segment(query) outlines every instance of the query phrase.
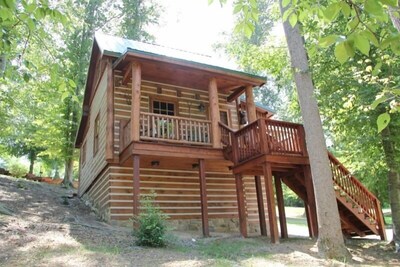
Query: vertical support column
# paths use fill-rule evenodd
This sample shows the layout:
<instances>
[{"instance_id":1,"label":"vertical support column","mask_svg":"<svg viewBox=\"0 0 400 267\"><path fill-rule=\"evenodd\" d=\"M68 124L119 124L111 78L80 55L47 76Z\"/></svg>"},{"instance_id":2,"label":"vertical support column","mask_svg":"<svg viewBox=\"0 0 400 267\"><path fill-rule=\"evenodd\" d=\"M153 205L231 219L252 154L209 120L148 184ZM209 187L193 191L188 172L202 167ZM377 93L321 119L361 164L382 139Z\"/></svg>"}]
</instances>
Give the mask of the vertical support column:
<instances>
[{"instance_id":1,"label":"vertical support column","mask_svg":"<svg viewBox=\"0 0 400 267\"><path fill-rule=\"evenodd\" d=\"M318 224L316 211L315 198L313 187L312 177L311 173L310 166L306 165L307 166L303 166L304 180L304 182L307 194L307 202L306 209L308 209L309 223L310 233L310 237L314 238L318 236Z\"/></svg>"},{"instance_id":2,"label":"vertical support column","mask_svg":"<svg viewBox=\"0 0 400 267\"><path fill-rule=\"evenodd\" d=\"M261 177L259 176L255 176L255 184L257 200L259 217L260 231L262 236L267 236L267 232L265 216L265 212L264 207L262 190Z\"/></svg>"},{"instance_id":3,"label":"vertical support column","mask_svg":"<svg viewBox=\"0 0 400 267\"><path fill-rule=\"evenodd\" d=\"M277 200L279 216L280 226L281 234L281 238L288 238L288 234L287 227L285 211L284 206L284 200L283 195L281 178L277 176L274 177L275 181L275 185Z\"/></svg>"},{"instance_id":4,"label":"vertical support column","mask_svg":"<svg viewBox=\"0 0 400 267\"><path fill-rule=\"evenodd\" d=\"M220 148L221 146L221 134L219 128L220 115L218 93L217 82L215 78L211 78L209 82L209 99L211 123L212 137L212 143L214 148Z\"/></svg>"},{"instance_id":5,"label":"vertical support column","mask_svg":"<svg viewBox=\"0 0 400 267\"><path fill-rule=\"evenodd\" d=\"M205 167L205 163L204 159L199 159L199 171L200 189L201 209L202 224L203 236L205 237L209 237L209 233L208 214L207 193L206 190L206 182Z\"/></svg>"},{"instance_id":6,"label":"vertical support column","mask_svg":"<svg viewBox=\"0 0 400 267\"><path fill-rule=\"evenodd\" d=\"M271 239L271 243L279 243L279 238L277 222L275 206L274 192L272 182L272 171L270 163L266 162L263 165L263 170L265 182L266 193L267 203L269 222L270 231Z\"/></svg>"},{"instance_id":7,"label":"vertical support column","mask_svg":"<svg viewBox=\"0 0 400 267\"><path fill-rule=\"evenodd\" d=\"M107 67L106 65L107 71L107 116L106 137L106 160L112 161L114 157L114 101L114 81L112 65L112 61L109 57L109 59L107 59Z\"/></svg>"},{"instance_id":8,"label":"vertical support column","mask_svg":"<svg viewBox=\"0 0 400 267\"><path fill-rule=\"evenodd\" d=\"M239 219L240 231L242 237L247 237L247 218L245 208L245 204L244 189L242 175L240 174L235 174L236 190L237 194L238 210Z\"/></svg>"},{"instance_id":9,"label":"vertical support column","mask_svg":"<svg viewBox=\"0 0 400 267\"><path fill-rule=\"evenodd\" d=\"M135 216L139 215L140 201L140 156L138 155L133 155L133 215ZM134 227L138 226L135 222Z\"/></svg>"},{"instance_id":10,"label":"vertical support column","mask_svg":"<svg viewBox=\"0 0 400 267\"><path fill-rule=\"evenodd\" d=\"M140 109L141 87L141 67L139 63L137 62L133 62L132 65L132 90L131 113L131 140L134 141L139 141L140 137L140 121L139 123L140 115Z\"/></svg>"},{"instance_id":11,"label":"vertical support column","mask_svg":"<svg viewBox=\"0 0 400 267\"><path fill-rule=\"evenodd\" d=\"M246 108L248 119L248 123L250 123L256 120L257 120L256 110L256 106L255 106L253 90L252 86L246 86L245 95L246 93Z\"/></svg>"}]
</instances>

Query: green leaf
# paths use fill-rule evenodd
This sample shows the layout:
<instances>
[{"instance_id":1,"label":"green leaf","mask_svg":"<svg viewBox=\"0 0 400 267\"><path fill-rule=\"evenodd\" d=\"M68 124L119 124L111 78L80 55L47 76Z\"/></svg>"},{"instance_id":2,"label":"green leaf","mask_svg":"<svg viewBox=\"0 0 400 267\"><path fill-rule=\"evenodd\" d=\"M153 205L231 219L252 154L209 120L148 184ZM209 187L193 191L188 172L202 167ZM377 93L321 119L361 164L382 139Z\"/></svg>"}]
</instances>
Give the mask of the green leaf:
<instances>
[{"instance_id":1,"label":"green leaf","mask_svg":"<svg viewBox=\"0 0 400 267\"><path fill-rule=\"evenodd\" d=\"M68 96L69 98L69 93L70 92L66 91L62 94L61 99L63 102Z\"/></svg>"},{"instance_id":2,"label":"green leaf","mask_svg":"<svg viewBox=\"0 0 400 267\"><path fill-rule=\"evenodd\" d=\"M69 79L68 81L70 86L73 88L77 87L76 86L75 82L73 80Z\"/></svg>"},{"instance_id":3,"label":"green leaf","mask_svg":"<svg viewBox=\"0 0 400 267\"><path fill-rule=\"evenodd\" d=\"M294 27L297 23L297 19L298 19L296 14L294 13L292 13L289 18L289 22L292 27Z\"/></svg>"},{"instance_id":4,"label":"green leaf","mask_svg":"<svg viewBox=\"0 0 400 267\"><path fill-rule=\"evenodd\" d=\"M396 0L378 0L382 3L390 6L397 7L398 5L398 1Z\"/></svg>"},{"instance_id":5,"label":"green leaf","mask_svg":"<svg viewBox=\"0 0 400 267\"><path fill-rule=\"evenodd\" d=\"M294 11L292 10L294 9L290 8L286 10L282 16L283 23L284 22L285 22L289 16Z\"/></svg>"},{"instance_id":6,"label":"green leaf","mask_svg":"<svg viewBox=\"0 0 400 267\"><path fill-rule=\"evenodd\" d=\"M369 54L370 48L370 44L368 40L368 39L361 35L357 34L358 35L354 35L354 44L356 48L364 54L368 56Z\"/></svg>"},{"instance_id":7,"label":"green leaf","mask_svg":"<svg viewBox=\"0 0 400 267\"><path fill-rule=\"evenodd\" d=\"M382 17L385 15L383 9L382 5L376 0L366 0L365 3L364 7L366 12L370 13L370 14L378 17Z\"/></svg>"},{"instance_id":8,"label":"green leaf","mask_svg":"<svg viewBox=\"0 0 400 267\"><path fill-rule=\"evenodd\" d=\"M337 41L339 37L338 35L329 35L325 37L319 39L319 45L322 47L326 47L324 48L328 47Z\"/></svg>"},{"instance_id":9,"label":"green leaf","mask_svg":"<svg viewBox=\"0 0 400 267\"><path fill-rule=\"evenodd\" d=\"M380 104L384 102L388 99L386 96L382 96L378 98L371 104L371 108L374 109Z\"/></svg>"},{"instance_id":10,"label":"green leaf","mask_svg":"<svg viewBox=\"0 0 400 267\"><path fill-rule=\"evenodd\" d=\"M346 50L345 43L343 42L340 43L335 46L335 48L334 53L336 58L341 64L345 63L348 59L349 58L348 54Z\"/></svg>"},{"instance_id":11,"label":"green leaf","mask_svg":"<svg viewBox=\"0 0 400 267\"><path fill-rule=\"evenodd\" d=\"M323 12L325 18L330 22L336 19L341 10L341 6L340 3L336 2L338 3L333 3L328 6Z\"/></svg>"},{"instance_id":12,"label":"green leaf","mask_svg":"<svg viewBox=\"0 0 400 267\"><path fill-rule=\"evenodd\" d=\"M239 13L242 9L242 5L239 3L235 5L233 12L233 14L235 14Z\"/></svg>"},{"instance_id":13,"label":"green leaf","mask_svg":"<svg viewBox=\"0 0 400 267\"><path fill-rule=\"evenodd\" d=\"M390 117L389 113L385 112L385 113L380 114L377 119L377 121L378 133L379 133L388 126L388 125L390 121Z\"/></svg>"},{"instance_id":14,"label":"green leaf","mask_svg":"<svg viewBox=\"0 0 400 267\"><path fill-rule=\"evenodd\" d=\"M289 5L289 3L292 1L290 0L282 0L282 7L284 8Z\"/></svg>"},{"instance_id":15,"label":"green leaf","mask_svg":"<svg viewBox=\"0 0 400 267\"><path fill-rule=\"evenodd\" d=\"M341 7L341 11L342 13L345 17L349 17L351 14L351 8L346 2L342 2L340 3Z\"/></svg>"},{"instance_id":16,"label":"green leaf","mask_svg":"<svg viewBox=\"0 0 400 267\"><path fill-rule=\"evenodd\" d=\"M352 40L346 40L344 43L345 48L348 55L348 57L354 57L355 54L354 43Z\"/></svg>"},{"instance_id":17,"label":"green leaf","mask_svg":"<svg viewBox=\"0 0 400 267\"><path fill-rule=\"evenodd\" d=\"M370 31L368 30L366 30L362 32L362 35L365 37L373 44L377 47L379 46L379 42L375 35L376 34L374 34Z\"/></svg>"}]
</instances>

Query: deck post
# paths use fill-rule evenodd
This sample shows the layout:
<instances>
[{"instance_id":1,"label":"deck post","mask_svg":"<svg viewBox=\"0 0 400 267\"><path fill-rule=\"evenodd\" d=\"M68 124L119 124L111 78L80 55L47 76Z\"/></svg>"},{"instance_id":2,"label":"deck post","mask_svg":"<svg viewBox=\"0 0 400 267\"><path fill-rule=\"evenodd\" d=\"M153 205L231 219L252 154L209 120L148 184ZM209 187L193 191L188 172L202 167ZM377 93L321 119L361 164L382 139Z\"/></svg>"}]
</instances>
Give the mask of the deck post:
<instances>
[{"instance_id":1,"label":"deck post","mask_svg":"<svg viewBox=\"0 0 400 267\"><path fill-rule=\"evenodd\" d=\"M208 213L208 205L207 200L206 183L205 164L205 160L203 159L199 159L199 171L200 189L201 209L202 224L203 236L206 237L210 237L209 232Z\"/></svg>"},{"instance_id":2,"label":"deck post","mask_svg":"<svg viewBox=\"0 0 400 267\"><path fill-rule=\"evenodd\" d=\"M267 236L267 232L265 216L264 204L262 190L261 177L259 176L255 176L255 184L257 200L258 207L259 221L260 227L260 231L262 236Z\"/></svg>"},{"instance_id":3,"label":"deck post","mask_svg":"<svg viewBox=\"0 0 400 267\"><path fill-rule=\"evenodd\" d=\"M256 120L257 120L256 109L254 98L253 89L251 85L247 86L246 87L245 93L246 97L246 109L248 118L248 122L250 123Z\"/></svg>"},{"instance_id":4,"label":"deck post","mask_svg":"<svg viewBox=\"0 0 400 267\"><path fill-rule=\"evenodd\" d=\"M274 192L272 182L272 171L271 164L267 162L266 161L263 165L263 171L265 182L266 193L267 203L269 222L271 241L271 243L279 243L279 236L277 222L276 212L275 207L275 203Z\"/></svg>"},{"instance_id":5,"label":"deck post","mask_svg":"<svg viewBox=\"0 0 400 267\"><path fill-rule=\"evenodd\" d=\"M106 160L111 161L114 159L114 103L114 80L113 73L112 62L111 58L108 58L107 61L107 115L106 138Z\"/></svg>"},{"instance_id":6,"label":"deck post","mask_svg":"<svg viewBox=\"0 0 400 267\"><path fill-rule=\"evenodd\" d=\"M238 210L239 221L240 231L242 237L247 237L247 217L246 215L245 204L244 189L242 176L241 174L237 174L235 175L236 189L237 194Z\"/></svg>"},{"instance_id":7,"label":"deck post","mask_svg":"<svg viewBox=\"0 0 400 267\"><path fill-rule=\"evenodd\" d=\"M141 67L139 63L137 62L132 62L132 89L131 112L131 141L139 141L140 139L140 110L141 88Z\"/></svg>"},{"instance_id":8,"label":"deck post","mask_svg":"<svg viewBox=\"0 0 400 267\"><path fill-rule=\"evenodd\" d=\"M219 128L220 115L219 106L218 91L216 78L211 78L209 82L209 88L208 86L209 95L210 117L211 121L211 125L212 135L211 134L213 148L221 148L221 134Z\"/></svg>"},{"instance_id":9,"label":"deck post","mask_svg":"<svg viewBox=\"0 0 400 267\"><path fill-rule=\"evenodd\" d=\"M133 155L133 213L134 217L139 215L140 201L140 156L138 155ZM138 227L136 220L135 219L134 228Z\"/></svg>"},{"instance_id":10,"label":"deck post","mask_svg":"<svg viewBox=\"0 0 400 267\"><path fill-rule=\"evenodd\" d=\"M281 234L281 238L288 238L288 235L286 218L284 206L284 200L283 195L281 178L277 176L274 177L276 193L278 208L279 217Z\"/></svg>"},{"instance_id":11,"label":"deck post","mask_svg":"<svg viewBox=\"0 0 400 267\"><path fill-rule=\"evenodd\" d=\"M306 165L304 167L303 165L304 182L307 194L307 202L306 209L308 209L308 216L310 216L309 220L308 220L310 223L309 228L310 226L310 237L314 238L318 236L318 224L316 211L315 198L313 186L311 170L310 171L310 166Z\"/></svg>"}]
</instances>

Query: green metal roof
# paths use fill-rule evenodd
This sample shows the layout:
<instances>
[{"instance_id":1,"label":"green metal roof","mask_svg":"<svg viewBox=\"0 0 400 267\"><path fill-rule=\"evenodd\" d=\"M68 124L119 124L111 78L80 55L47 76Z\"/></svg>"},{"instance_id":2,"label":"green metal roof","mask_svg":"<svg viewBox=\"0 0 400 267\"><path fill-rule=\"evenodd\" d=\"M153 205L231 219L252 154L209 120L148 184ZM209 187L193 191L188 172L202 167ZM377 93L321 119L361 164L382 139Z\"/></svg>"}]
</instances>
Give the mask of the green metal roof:
<instances>
[{"instance_id":1,"label":"green metal roof","mask_svg":"<svg viewBox=\"0 0 400 267\"><path fill-rule=\"evenodd\" d=\"M212 69L220 70L243 75L257 79L266 80L265 77L250 74L237 69L233 64L228 64L231 66L227 66L228 63L221 64L221 60L208 56L189 52L158 45L140 42L104 34L100 32L95 32L95 39L102 53L111 56L119 57L129 52L133 52L137 53L157 56L161 58L165 57L189 63L194 65L206 67Z\"/></svg>"}]
</instances>

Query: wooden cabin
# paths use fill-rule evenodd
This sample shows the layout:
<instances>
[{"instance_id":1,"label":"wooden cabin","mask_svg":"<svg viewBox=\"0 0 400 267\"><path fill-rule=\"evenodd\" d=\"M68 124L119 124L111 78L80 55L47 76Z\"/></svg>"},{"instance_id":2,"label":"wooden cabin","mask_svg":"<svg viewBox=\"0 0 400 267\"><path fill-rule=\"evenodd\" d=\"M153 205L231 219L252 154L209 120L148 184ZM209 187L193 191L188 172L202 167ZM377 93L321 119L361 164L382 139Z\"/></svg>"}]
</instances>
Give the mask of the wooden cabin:
<instances>
[{"instance_id":1,"label":"wooden cabin","mask_svg":"<svg viewBox=\"0 0 400 267\"><path fill-rule=\"evenodd\" d=\"M79 196L87 198L108 223L128 224L131 217L140 213L140 197L156 192L155 202L178 229L187 230L201 229L205 237L212 231L239 231L243 237L253 233L269 235L274 243L288 236L283 201L282 182L292 189L305 203L310 236L315 237L318 233L318 227L312 181L302 124L272 120L270 111L259 107L254 102L253 89L265 83L265 78L220 66L208 57L96 33L91 54L83 105L83 111L75 146L80 149L80 177ZM333 175L333 181L344 234L351 236L379 235L384 240L384 228L379 201L330 153ZM245 95L245 102L241 102L241 95Z\"/></svg>"}]
</instances>

